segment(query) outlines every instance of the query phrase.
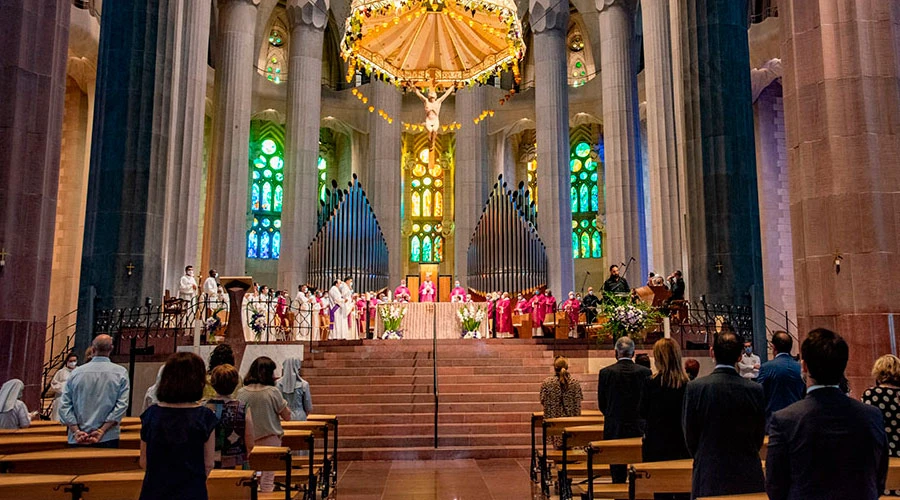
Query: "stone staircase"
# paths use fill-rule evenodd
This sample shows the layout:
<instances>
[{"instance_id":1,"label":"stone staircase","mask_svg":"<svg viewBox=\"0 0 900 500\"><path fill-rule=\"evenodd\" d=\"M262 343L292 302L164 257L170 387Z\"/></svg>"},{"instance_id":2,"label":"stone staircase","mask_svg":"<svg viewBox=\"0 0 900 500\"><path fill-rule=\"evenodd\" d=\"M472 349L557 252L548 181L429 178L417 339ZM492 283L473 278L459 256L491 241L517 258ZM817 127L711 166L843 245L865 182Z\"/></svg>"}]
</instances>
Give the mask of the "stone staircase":
<instances>
[{"instance_id":1,"label":"stone staircase","mask_svg":"<svg viewBox=\"0 0 900 500\"><path fill-rule=\"evenodd\" d=\"M552 363L559 346L549 341L508 339L466 340L438 340L439 448L434 448L433 344L430 340L380 341L376 340L316 342L304 357L303 376L311 385L314 413L336 414L340 418L339 451L342 460L422 460L431 459L528 457L530 452L530 413L541 410L539 391L541 383L552 371ZM570 357L570 371L580 380L585 397L584 408L596 409L596 375L587 375L586 346L575 344L564 346L584 357Z\"/></svg>"}]
</instances>

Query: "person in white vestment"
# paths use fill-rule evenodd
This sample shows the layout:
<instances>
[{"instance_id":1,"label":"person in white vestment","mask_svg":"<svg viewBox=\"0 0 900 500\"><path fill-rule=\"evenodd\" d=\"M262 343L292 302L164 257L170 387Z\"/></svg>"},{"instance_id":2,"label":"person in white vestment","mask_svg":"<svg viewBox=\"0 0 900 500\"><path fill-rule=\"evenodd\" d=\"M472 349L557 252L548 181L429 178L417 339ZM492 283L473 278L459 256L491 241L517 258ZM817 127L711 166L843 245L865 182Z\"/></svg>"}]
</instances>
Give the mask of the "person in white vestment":
<instances>
[{"instance_id":1,"label":"person in white vestment","mask_svg":"<svg viewBox=\"0 0 900 500\"><path fill-rule=\"evenodd\" d=\"M190 302L198 295L198 287L197 282L194 276L193 266L186 266L185 271L185 275L182 276L179 281L179 299L185 300Z\"/></svg>"},{"instance_id":2,"label":"person in white vestment","mask_svg":"<svg viewBox=\"0 0 900 500\"><path fill-rule=\"evenodd\" d=\"M204 281L203 286L204 300L208 300L208 306L212 308L217 298L217 291L218 289L217 274L214 269L209 271L209 275Z\"/></svg>"},{"instance_id":3,"label":"person in white vestment","mask_svg":"<svg viewBox=\"0 0 900 500\"><path fill-rule=\"evenodd\" d=\"M59 421L59 406L65 385L71 373L77 366L78 356L74 352L69 354L66 358L65 364L55 373L51 381L50 387L55 396L51 406L50 420Z\"/></svg>"},{"instance_id":4,"label":"person in white vestment","mask_svg":"<svg viewBox=\"0 0 900 500\"><path fill-rule=\"evenodd\" d=\"M353 298L353 281L351 277L346 277L341 283L340 287L342 300L341 308L346 317L347 336L344 338L348 340L352 340L357 338L356 327L354 320L354 312L356 308L355 300Z\"/></svg>"},{"instance_id":5,"label":"person in white vestment","mask_svg":"<svg viewBox=\"0 0 900 500\"><path fill-rule=\"evenodd\" d=\"M253 315L252 312L257 310L259 306L259 298L257 286L254 284L243 297L240 314L241 314L242 322L245 338L245 340L250 341L255 340L255 335L250 325L250 321Z\"/></svg>"},{"instance_id":6,"label":"person in white vestment","mask_svg":"<svg viewBox=\"0 0 900 500\"><path fill-rule=\"evenodd\" d=\"M329 337L330 340L342 340L347 339L348 333L348 322L346 310L344 307L344 301L341 289L342 282L339 280L335 280L332 286L329 290L328 295L330 305L331 333Z\"/></svg>"}]
</instances>

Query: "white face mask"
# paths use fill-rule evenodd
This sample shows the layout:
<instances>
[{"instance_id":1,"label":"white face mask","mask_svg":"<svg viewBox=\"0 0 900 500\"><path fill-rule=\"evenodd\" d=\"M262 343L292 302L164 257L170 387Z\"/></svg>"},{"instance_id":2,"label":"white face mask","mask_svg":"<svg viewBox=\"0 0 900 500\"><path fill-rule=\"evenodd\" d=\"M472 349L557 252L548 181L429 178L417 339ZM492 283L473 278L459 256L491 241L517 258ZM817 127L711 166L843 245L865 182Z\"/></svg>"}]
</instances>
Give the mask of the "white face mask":
<instances>
[{"instance_id":1,"label":"white face mask","mask_svg":"<svg viewBox=\"0 0 900 500\"><path fill-rule=\"evenodd\" d=\"M77 361L72 361L67 363L67 367L70 369L72 369L76 368L77 364Z\"/></svg>"},{"instance_id":2,"label":"white face mask","mask_svg":"<svg viewBox=\"0 0 900 500\"><path fill-rule=\"evenodd\" d=\"M192 276L194 275L194 271L192 270L190 270L187 272L188 276Z\"/></svg>"}]
</instances>

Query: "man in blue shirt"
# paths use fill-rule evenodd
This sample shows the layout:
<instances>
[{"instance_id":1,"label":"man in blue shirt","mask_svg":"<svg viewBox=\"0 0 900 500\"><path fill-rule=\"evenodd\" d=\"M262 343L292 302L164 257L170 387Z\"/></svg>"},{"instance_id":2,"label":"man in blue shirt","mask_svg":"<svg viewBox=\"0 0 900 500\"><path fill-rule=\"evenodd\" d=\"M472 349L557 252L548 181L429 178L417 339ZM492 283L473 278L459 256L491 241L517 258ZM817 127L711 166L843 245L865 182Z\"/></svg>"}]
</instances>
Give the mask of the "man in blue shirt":
<instances>
[{"instance_id":1,"label":"man in blue shirt","mask_svg":"<svg viewBox=\"0 0 900 500\"><path fill-rule=\"evenodd\" d=\"M110 361L109 356L112 350L112 338L107 335L98 335L92 343L94 355L90 362L73 370L67 382L61 398L59 413L61 423L68 426L68 443L72 446L89 446L109 448L117 448L119 443L119 424L128 406L129 381L126 369Z\"/></svg>"},{"instance_id":2,"label":"man in blue shirt","mask_svg":"<svg viewBox=\"0 0 900 500\"><path fill-rule=\"evenodd\" d=\"M802 399L805 393L806 385L802 378L800 364L791 357L792 339L786 332L779 331L774 333L771 341L775 357L761 366L756 381L762 384L766 403L766 425L767 429L772 414Z\"/></svg>"}]
</instances>

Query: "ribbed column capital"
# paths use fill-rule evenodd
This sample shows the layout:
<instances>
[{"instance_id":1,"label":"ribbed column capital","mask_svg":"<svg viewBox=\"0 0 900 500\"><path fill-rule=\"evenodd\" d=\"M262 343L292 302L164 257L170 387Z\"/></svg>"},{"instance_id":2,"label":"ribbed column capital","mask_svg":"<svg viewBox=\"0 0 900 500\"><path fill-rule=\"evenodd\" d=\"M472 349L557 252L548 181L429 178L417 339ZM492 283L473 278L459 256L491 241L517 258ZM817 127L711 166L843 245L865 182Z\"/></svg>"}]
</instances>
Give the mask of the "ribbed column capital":
<instances>
[{"instance_id":1,"label":"ribbed column capital","mask_svg":"<svg viewBox=\"0 0 900 500\"><path fill-rule=\"evenodd\" d=\"M549 31L560 31L564 33L568 30L569 10L568 2L561 2L557 0L529 0L529 10L531 17L531 26L534 33L541 33Z\"/></svg>"},{"instance_id":2,"label":"ribbed column capital","mask_svg":"<svg viewBox=\"0 0 900 500\"><path fill-rule=\"evenodd\" d=\"M224 6L229 6L229 5L245 3L249 4L255 7L258 6L261 0L217 0L217 4L220 9Z\"/></svg>"},{"instance_id":3,"label":"ribbed column capital","mask_svg":"<svg viewBox=\"0 0 900 500\"><path fill-rule=\"evenodd\" d=\"M595 5L597 10L601 13L613 7L620 7L624 8L629 12L634 12L636 5L636 0L595 0Z\"/></svg>"},{"instance_id":4,"label":"ribbed column capital","mask_svg":"<svg viewBox=\"0 0 900 500\"><path fill-rule=\"evenodd\" d=\"M328 11L330 4L329 0L288 0L286 9L291 29L294 29L302 25L312 27L323 31L327 23Z\"/></svg>"}]
</instances>

